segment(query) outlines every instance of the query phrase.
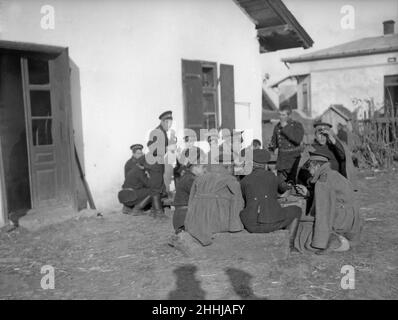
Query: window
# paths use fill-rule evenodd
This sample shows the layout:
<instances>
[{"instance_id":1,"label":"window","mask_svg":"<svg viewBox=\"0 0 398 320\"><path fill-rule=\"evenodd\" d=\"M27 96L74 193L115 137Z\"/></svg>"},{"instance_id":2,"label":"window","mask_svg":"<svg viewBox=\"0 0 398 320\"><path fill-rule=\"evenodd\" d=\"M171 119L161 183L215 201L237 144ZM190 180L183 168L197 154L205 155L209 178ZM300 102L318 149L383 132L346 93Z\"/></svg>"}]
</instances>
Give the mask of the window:
<instances>
[{"instance_id":1,"label":"window","mask_svg":"<svg viewBox=\"0 0 398 320\"><path fill-rule=\"evenodd\" d=\"M217 67L217 63L213 62L182 60L182 73L184 101L184 109L185 127L195 130L199 138L200 129L219 129L220 119L222 125L227 128L234 129L235 123L234 93L233 72L233 66L220 64L220 79L218 79ZM222 111L220 116L219 112L218 91L219 83L221 91L221 103Z\"/></svg>"},{"instance_id":2,"label":"window","mask_svg":"<svg viewBox=\"0 0 398 320\"><path fill-rule=\"evenodd\" d=\"M389 76L385 76L384 85L384 94L385 110L388 116L392 116L397 117L398 115L398 75L393 75Z\"/></svg>"},{"instance_id":3,"label":"window","mask_svg":"<svg viewBox=\"0 0 398 320\"><path fill-rule=\"evenodd\" d=\"M49 145L53 145L52 128L52 116L51 97L49 83L49 68L47 60L29 59L27 61L28 68L29 90L31 120L32 138L33 146Z\"/></svg>"}]
</instances>

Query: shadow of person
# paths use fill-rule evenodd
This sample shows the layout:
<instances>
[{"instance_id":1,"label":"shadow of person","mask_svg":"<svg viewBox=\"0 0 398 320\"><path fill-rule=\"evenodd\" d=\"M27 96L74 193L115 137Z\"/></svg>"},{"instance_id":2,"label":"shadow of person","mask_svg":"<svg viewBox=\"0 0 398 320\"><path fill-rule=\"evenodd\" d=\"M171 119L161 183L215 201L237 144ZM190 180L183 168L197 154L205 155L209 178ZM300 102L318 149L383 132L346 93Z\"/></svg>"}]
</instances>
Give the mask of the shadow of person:
<instances>
[{"instance_id":1,"label":"shadow of person","mask_svg":"<svg viewBox=\"0 0 398 320\"><path fill-rule=\"evenodd\" d=\"M173 291L169 292L168 297L169 300L204 300L206 292L200 287L200 281L196 279L195 274L197 270L196 266L190 264L184 265L177 268L173 271L176 277L176 287Z\"/></svg>"},{"instance_id":2,"label":"shadow of person","mask_svg":"<svg viewBox=\"0 0 398 320\"><path fill-rule=\"evenodd\" d=\"M255 295L251 287L250 283L253 276L246 272L238 269L232 268L226 268L225 271L231 282L233 289L238 296L245 300L266 300L266 298L260 297Z\"/></svg>"}]
</instances>

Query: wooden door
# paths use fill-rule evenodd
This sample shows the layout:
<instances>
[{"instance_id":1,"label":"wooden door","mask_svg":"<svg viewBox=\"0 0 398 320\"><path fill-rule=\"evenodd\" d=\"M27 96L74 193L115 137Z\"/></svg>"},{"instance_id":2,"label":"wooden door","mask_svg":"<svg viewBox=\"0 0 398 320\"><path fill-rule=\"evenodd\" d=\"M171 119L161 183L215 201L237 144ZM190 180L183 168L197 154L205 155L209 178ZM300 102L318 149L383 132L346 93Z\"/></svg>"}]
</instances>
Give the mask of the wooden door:
<instances>
[{"instance_id":1,"label":"wooden door","mask_svg":"<svg viewBox=\"0 0 398 320\"><path fill-rule=\"evenodd\" d=\"M36 56L32 57L26 56L21 59L27 134L30 164L30 177L32 208L38 208L60 206L75 206L75 200L73 184L72 165L71 121L68 54L65 49L61 54L52 58Z\"/></svg>"}]
</instances>

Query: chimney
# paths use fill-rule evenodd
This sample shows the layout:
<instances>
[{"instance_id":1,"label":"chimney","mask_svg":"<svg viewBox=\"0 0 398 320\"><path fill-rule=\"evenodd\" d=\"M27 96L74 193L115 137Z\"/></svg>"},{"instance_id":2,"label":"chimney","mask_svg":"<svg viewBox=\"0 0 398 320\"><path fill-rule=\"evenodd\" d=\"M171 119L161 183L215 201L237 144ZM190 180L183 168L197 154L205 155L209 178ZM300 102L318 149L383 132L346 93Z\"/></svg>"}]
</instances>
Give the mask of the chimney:
<instances>
[{"instance_id":1,"label":"chimney","mask_svg":"<svg viewBox=\"0 0 398 320\"><path fill-rule=\"evenodd\" d=\"M394 27L395 21L393 20L388 20L383 22L384 31L384 35L394 34Z\"/></svg>"}]
</instances>

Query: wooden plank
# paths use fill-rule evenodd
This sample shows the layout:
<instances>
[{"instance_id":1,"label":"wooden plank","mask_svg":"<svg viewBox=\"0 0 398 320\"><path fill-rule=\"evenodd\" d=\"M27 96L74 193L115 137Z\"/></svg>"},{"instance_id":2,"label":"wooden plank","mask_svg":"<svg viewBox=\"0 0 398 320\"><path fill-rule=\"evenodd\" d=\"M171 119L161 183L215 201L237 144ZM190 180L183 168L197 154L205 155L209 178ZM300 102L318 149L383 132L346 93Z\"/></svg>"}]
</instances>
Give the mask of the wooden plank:
<instances>
[{"instance_id":1,"label":"wooden plank","mask_svg":"<svg viewBox=\"0 0 398 320\"><path fill-rule=\"evenodd\" d=\"M2 148L1 137L0 138L0 227L1 227L7 224L8 220L8 212L7 205L5 180L5 176L3 162Z\"/></svg>"},{"instance_id":2,"label":"wooden plank","mask_svg":"<svg viewBox=\"0 0 398 320\"><path fill-rule=\"evenodd\" d=\"M275 34L285 34L293 30L290 25L286 24L282 24L282 25L273 26L260 28L257 29L257 32L259 36L263 36L266 37Z\"/></svg>"}]
</instances>

